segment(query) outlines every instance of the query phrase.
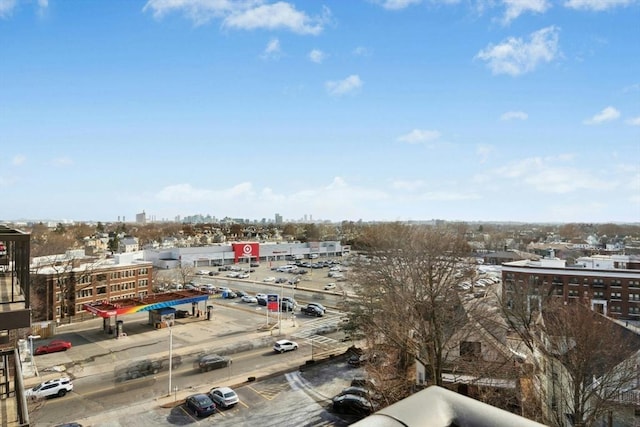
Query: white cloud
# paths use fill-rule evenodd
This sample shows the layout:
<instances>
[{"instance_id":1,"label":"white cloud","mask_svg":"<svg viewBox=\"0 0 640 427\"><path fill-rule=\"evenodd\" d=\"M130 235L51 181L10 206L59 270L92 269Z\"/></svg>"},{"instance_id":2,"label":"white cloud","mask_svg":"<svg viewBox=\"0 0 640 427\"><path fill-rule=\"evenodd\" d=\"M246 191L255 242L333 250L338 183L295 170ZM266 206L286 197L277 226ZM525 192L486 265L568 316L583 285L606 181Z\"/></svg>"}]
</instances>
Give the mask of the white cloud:
<instances>
[{"instance_id":1,"label":"white cloud","mask_svg":"<svg viewBox=\"0 0 640 427\"><path fill-rule=\"evenodd\" d=\"M520 111L510 111L504 113L500 116L500 120L505 121L517 119L520 120L525 120L528 118L528 114L524 112Z\"/></svg>"},{"instance_id":2,"label":"white cloud","mask_svg":"<svg viewBox=\"0 0 640 427\"><path fill-rule=\"evenodd\" d=\"M329 94L335 96L339 96L354 92L361 88L363 84L363 82L358 75L351 75L346 78L342 80L336 81L329 81L325 83L325 87Z\"/></svg>"},{"instance_id":3,"label":"white cloud","mask_svg":"<svg viewBox=\"0 0 640 427\"><path fill-rule=\"evenodd\" d=\"M238 1L222 0L149 0L143 8L144 12L150 11L155 18L160 19L171 13L180 13L197 25L203 25L214 19L221 19L224 27L247 30L262 29L274 30L279 29L285 29L300 34L311 34L316 35L322 32L324 24L330 19L330 10L324 7L321 16L311 17L303 12L297 10L293 4L281 1L271 4L265 4L258 0L242 0Z\"/></svg>"},{"instance_id":4,"label":"white cloud","mask_svg":"<svg viewBox=\"0 0 640 427\"><path fill-rule=\"evenodd\" d=\"M215 190L195 188L189 184L179 184L168 186L160 190L154 197L162 202L179 203L220 202L226 202L235 201L239 202L249 197L250 198L255 196L251 183L244 182L226 189Z\"/></svg>"},{"instance_id":5,"label":"white cloud","mask_svg":"<svg viewBox=\"0 0 640 427\"><path fill-rule=\"evenodd\" d=\"M622 7L627 6L633 4L636 0L569 0L564 3L564 6L568 8L582 10L601 11L618 7Z\"/></svg>"},{"instance_id":6,"label":"white cloud","mask_svg":"<svg viewBox=\"0 0 640 427\"><path fill-rule=\"evenodd\" d=\"M480 158L480 163L485 163L488 159L491 154L495 151L495 147L487 144L479 144L476 148L476 153Z\"/></svg>"},{"instance_id":7,"label":"white cloud","mask_svg":"<svg viewBox=\"0 0 640 427\"><path fill-rule=\"evenodd\" d=\"M486 61L493 74L507 74L513 76L517 76L532 71L541 63L550 62L558 57L559 53L558 46L559 28L552 26L536 31L529 36L529 43L520 38L510 38L497 45L491 45L477 53L476 58Z\"/></svg>"},{"instance_id":8,"label":"white cloud","mask_svg":"<svg viewBox=\"0 0 640 427\"><path fill-rule=\"evenodd\" d=\"M539 192L548 193L565 194L581 190L595 191L612 189L619 184L610 180L602 180L595 177L593 173L580 167L572 167L569 163L574 159L573 155L567 154L551 157L535 157L513 162L494 171L495 176L502 179L507 179L515 183L520 183L533 188Z\"/></svg>"},{"instance_id":9,"label":"white cloud","mask_svg":"<svg viewBox=\"0 0 640 427\"><path fill-rule=\"evenodd\" d=\"M405 191L413 192L420 189L424 187L425 185L424 181L420 180L409 181L401 180L396 180L391 183L391 187L394 189Z\"/></svg>"},{"instance_id":10,"label":"white cloud","mask_svg":"<svg viewBox=\"0 0 640 427\"><path fill-rule=\"evenodd\" d=\"M73 164L73 160L70 158L66 156L60 156L62 157L58 157L51 160L51 164L57 167L62 167L69 166Z\"/></svg>"},{"instance_id":11,"label":"white cloud","mask_svg":"<svg viewBox=\"0 0 640 427\"><path fill-rule=\"evenodd\" d=\"M636 116L638 117L628 119L626 122L628 124L634 126L640 126L640 116Z\"/></svg>"},{"instance_id":12,"label":"white cloud","mask_svg":"<svg viewBox=\"0 0 640 427\"><path fill-rule=\"evenodd\" d=\"M217 1L205 0L149 0L143 8L143 12L150 11L155 19L160 19L169 14L174 13L181 13L197 25L201 25L206 23L215 18L222 18L230 14L237 9L242 9L243 2L235 3L224 0Z\"/></svg>"},{"instance_id":13,"label":"white cloud","mask_svg":"<svg viewBox=\"0 0 640 427\"><path fill-rule=\"evenodd\" d=\"M313 50L309 52L308 57L311 61L318 64L323 62L326 58L326 54L320 50L316 49L313 49Z\"/></svg>"},{"instance_id":14,"label":"white cloud","mask_svg":"<svg viewBox=\"0 0 640 427\"><path fill-rule=\"evenodd\" d=\"M15 10L18 5L18 0L0 0L0 18L7 18L12 15L13 11ZM38 7L37 11L38 15L43 15L44 11L48 8L48 0L37 0L37 7ZM24 0L22 3L25 4Z\"/></svg>"},{"instance_id":15,"label":"white cloud","mask_svg":"<svg viewBox=\"0 0 640 427\"><path fill-rule=\"evenodd\" d=\"M353 54L356 56L370 56L371 54L371 50L363 46L358 46L353 50Z\"/></svg>"},{"instance_id":16,"label":"white cloud","mask_svg":"<svg viewBox=\"0 0 640 427\"><path fill-rule=\"evenodd\" d=\"M506 8L505 14L503 18L503 23L507 24L517 18L522 14L527 12L540 13L544 13L550 6L549 2L545 0L502 0Z\"/></svg>"},{"instance_id":17,"label":"white cloud","mask_svg":"<svg viewBox=\"0 0 640 427\"><path fill-rule=\"evenodd\" d=\"M584 124L591 125L597 125L606 122L618 119L620 116L620 112L612 106L608 106L600 112L592 117L584 121Z\"/></svg>"},{"instance_id":18,"label":"white cloud","mask_svg":"<svg viewBox=\"0 0 640 427\"><path fill-rule=\"evenodd\" d=\"M419 4L423 1L421 0L380 0L376 2L384 8L388 10L399 10L404 9L412 5Z\"/></svg>"},{"instance_id":19,"label":"white cloud","mask_svg":"<svg viewBox=\"0 0 640 427\"><path fill-rule=\"evenodd\" d=\"M4 18L10 16L17 4L17 0L0 0L0 18Z\"/></svg>"},{"instance_id":20,"label":"white cloud","mask_svg":"<svg viewBox=\"0 0 640 427\"><path fill-rule=\"evenodd\" d=\"M273 4L262 5L233 13L224 19L223 25L226 27L249 30L260 29L267 29L271 30L282 29L286 29L299 34L307 34L316 35L321 33L324 25L330 16L329 10L325 8L322 17L311 18L304 13L296 10L295 6L285 2L278 2Z\"/></svg>"},{"instance_id":21,"label":"white cloud","mask_svg":"<svg viewBox=\"0 0 640 427\"><path fill-rule=\"evenodd\" d=\"M433 142L439 139L441 135L440 131L431 130L427 130L415 129L410 132L397 138L398 141L402 142L406 142L411 144L428 143Z\"/></svg>"},{"instance_id":22,"label":"white cloud","mask_svg":"<svg viewBox=\"0 0 640 427\"><path fill-rule=\"evenodd\" d=\"M24 155L18 154L12 158L11 164L15 166L19 166L23 164L26 160L26 158Z\"/></svg>"},{"instance_id":23,"label":"white cloud","mask_svg":"<svg viewBox=\"0 0 640 427\"><path fill-rule=\"evenodd\" d=\"M274 38L269 41L262 54L260 58L267 59L278 59L281 53L281 49L279 39Z\"/></svg>"}]
</instances>

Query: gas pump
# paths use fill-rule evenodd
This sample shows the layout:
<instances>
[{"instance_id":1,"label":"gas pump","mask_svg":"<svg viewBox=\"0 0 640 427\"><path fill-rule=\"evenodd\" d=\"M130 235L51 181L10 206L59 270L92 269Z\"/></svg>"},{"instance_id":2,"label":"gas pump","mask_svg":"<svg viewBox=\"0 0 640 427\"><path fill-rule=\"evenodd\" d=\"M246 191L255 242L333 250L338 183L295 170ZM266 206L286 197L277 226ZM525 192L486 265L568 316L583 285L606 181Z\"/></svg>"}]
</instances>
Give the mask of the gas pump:
<instances>
[{"instance_id":1,"label":"gas pump","mask_svg":"<svg viewBox=\"0 0 640 427\"><path fill-rule=\"evenodd\" d=\"M207 305L207 313L206 311L207 320L211 320L212 318L212 314L213 306L211 305Z\"/></svg>"}]
</instances>

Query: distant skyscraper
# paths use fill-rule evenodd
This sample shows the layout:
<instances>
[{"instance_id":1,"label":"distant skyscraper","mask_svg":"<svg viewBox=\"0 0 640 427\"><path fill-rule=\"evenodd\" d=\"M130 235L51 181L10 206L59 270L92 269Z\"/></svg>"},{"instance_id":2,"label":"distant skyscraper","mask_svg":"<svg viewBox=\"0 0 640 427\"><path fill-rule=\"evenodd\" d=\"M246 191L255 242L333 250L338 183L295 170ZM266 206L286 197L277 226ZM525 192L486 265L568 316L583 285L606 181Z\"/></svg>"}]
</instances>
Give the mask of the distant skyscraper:
<instances>
[{"instance_id":1,"label":"distant skyscraper","mask_svg":"<svg viewBox=\"0 0 640 427\"><path fill-rule=\"evenodd\" d=\"M136 214L136 223L145 224L146 222L146 214L144 210L142 211L144 212Z\"/></svg>"},{"instance_id":2,"label":"distant skyscraper","mask_svg":"<svg viewBox=\"0 0 640 427\"><path fill-rule=\"evenodd\" d=\"M278 224L282 224L283 222L283 216L278 213L276 213L275 216L275 223Z\"/></svg>"}]
</instances>

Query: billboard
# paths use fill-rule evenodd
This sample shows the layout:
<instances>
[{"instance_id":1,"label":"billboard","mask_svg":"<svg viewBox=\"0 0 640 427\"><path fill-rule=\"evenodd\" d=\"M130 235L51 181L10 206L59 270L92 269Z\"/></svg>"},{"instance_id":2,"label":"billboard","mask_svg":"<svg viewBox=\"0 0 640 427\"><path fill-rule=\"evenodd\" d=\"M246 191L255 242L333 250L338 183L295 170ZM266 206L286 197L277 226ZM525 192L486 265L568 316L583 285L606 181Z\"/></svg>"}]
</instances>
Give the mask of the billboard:
<instances>
[{"instance_id":1,"label":"billboard","mask_svg":"<svg viewBox=\"0 0 640 427\"><path fill-rule=\"evenodd\" d=\"M232 243L232 247L234 254L234 263L238 263L238 261L242 258L254 260L258 260L260 255L259 254L259 243L255 243Z\"/></svg>"},{"instance_id":2,"label":"billboard","mask_svg":"<svg viewBox=\"0 0 640 427\"><path fill-rule=\"evenodd\" d=\"M268 294L267 297L267 307L268 311L279 311L279 295L277 294Z\"/></svg>"}]
</instances>

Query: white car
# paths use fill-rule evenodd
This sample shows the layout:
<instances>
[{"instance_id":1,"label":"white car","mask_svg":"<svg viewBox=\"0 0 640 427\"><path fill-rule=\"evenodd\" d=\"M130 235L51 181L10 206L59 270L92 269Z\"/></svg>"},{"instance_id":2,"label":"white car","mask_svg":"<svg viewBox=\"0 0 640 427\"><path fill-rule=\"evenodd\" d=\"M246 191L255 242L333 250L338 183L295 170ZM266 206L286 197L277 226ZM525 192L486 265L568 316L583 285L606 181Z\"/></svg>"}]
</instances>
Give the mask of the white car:
<instances>
[{"instance_id":1,"label":"white car","mask_svg":"<svg viewBox=\"0 0 640 427\"><path fill-rule=\"evenodd\" d=\"M275 282L276 278L272 276L270 276L265 278L264 277L263 282Z\"/></svg>"},{"instance_id":2,"label":"white car","mask_svg":"<svg viewBox=\"0 0 640 427\"><path fill-rule=\"evenodd\" d=\"M205 270L199 270L195 273L198 275L208 275L209 273L209 271Z\"/></svg>"},{"instance_id":3,"label":"white car","mask_svg":"<svg viewBox=\"0 0 640 427\"><path fill-rule=\"evenodd\" d=\"M330 282L332 283L329 283L324 286L324 290L331 290L336 289L336 283Z\"/></svg>"},{"instance_id":4,"label":"white car","mask_svg":"<svg viewBox=\"0 0 640 427\"><path fill-rule=\"evenodd\" d=\"M44 398L55 396L62 397L73 390L73 384L70 378L66 377L60 377L62 378L53 379L46 381L32 388L25 391L25 397Z\"/></svg>"},{"instance_id":5,"label":"white car","mask_svg":"<svg viewBox=\"0 0 640 427\"><path fill-rule=\"evenodd\" d=\"M224 409L231 408L239 402L238 394L229 387L218 387L210 390L208 394L218 407L226 408Z\"/></svg>"},{"instance_id":6,"label":"white car","mask_svg":"<svg viewBox=\"0 0 640 427\"><path fill-rule=\"evenodd\" d=\"M257 298L254 296L249 295L245 295L241 297L241 301L245 303L257 303Z\"/></svg>"},{"instance_id":7,"label":"white car","mask_svg":"<svg viewBox=\"0 0 640 427\"><path fill-rule=\"evenodd\" d=\"M275 343L273 350L276 352L283 353L287 351L293 351L298 349L298 344L295 342L287 340L280 340Z\"/></svg>"},{"instance_id":8,"label":"white car","mask_svg":"<svg viewBox=\"0 0 640 427\"><path fill-rule=\"evenodd\" d=\"M250 274L248 273L241 273L236 277L242 279L246 279L250 277Z\"/></svg>"}]
</instances>

